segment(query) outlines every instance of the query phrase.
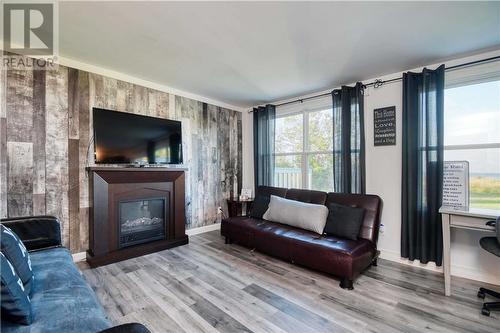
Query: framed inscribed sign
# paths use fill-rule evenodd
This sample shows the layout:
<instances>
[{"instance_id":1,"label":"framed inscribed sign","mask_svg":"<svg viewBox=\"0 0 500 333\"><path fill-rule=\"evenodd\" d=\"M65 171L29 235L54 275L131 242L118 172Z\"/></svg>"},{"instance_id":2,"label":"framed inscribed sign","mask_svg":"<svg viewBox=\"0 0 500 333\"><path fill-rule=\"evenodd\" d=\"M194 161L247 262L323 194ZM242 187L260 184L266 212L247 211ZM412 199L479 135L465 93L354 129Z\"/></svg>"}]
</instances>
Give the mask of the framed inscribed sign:
<instances>
[{"instance_id":1,"label":"framed inscribed sign","mask_svg":"<svg viewBox=\"0 0 500 333\"><path fill-rule=\"evenodd\" d=\"M396 145L396 110L395 106L392 106L383 108L374 109L374 146Z\"/></svg>"},{"instance_id":2,"label":"framed inscribed sign","mask_svg":"<svg viewBox=\"0 0 500 333\"><path fill-rule=\"evenodd\" d=\"M461 208L469 208L469 161L444 161L443 180L443 206Z\"/></svg>"}]
</instances>

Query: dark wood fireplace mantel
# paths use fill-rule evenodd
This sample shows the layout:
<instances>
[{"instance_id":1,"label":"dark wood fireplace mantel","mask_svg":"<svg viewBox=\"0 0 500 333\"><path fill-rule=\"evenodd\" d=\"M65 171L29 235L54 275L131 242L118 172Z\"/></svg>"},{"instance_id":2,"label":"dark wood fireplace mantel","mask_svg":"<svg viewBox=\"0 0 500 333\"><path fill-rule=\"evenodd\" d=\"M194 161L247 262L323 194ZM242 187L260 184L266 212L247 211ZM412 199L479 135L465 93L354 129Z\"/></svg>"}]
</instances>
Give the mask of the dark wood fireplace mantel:
<instances>
[{"instance_id":1,"label":"dark wood fireplace mantel","mask_svg":"<svg viewBox=\"0 0 500 333\"><path fill-rule=\"evenodd\" d=\"M90 266L94 267L170 248L188 243L188 238L185 232L185 169L179 168L134 168L112 167L89 167L88 171L90 175L90 193L91 201L89 235L89 249L87 253L87 260ZM164 227L162 239L124 247L120 240L120 220L119 205L124 202L148 200L162 198L164 214L163 219Z\"/></svg>"}]
</instances>

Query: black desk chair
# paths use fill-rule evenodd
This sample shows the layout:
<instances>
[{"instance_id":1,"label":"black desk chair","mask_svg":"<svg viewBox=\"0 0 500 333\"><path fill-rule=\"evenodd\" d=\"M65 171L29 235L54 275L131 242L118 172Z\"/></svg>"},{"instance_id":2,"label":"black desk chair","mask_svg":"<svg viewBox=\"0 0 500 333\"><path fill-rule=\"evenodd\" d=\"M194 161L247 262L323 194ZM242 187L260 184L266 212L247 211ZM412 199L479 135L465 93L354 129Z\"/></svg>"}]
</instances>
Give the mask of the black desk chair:
<instances>
[{"instance_id":1,"label":"black desk chair","mask_svg":"<svg viewBox=\"0 0 500 333\"><path fill-rule=\"evenodd\" d=\"M496 221L491 221L487 222L487 225L495 226L496 232L496 237L484 237L480 239L480 246L485 250L499 257L500 257L500 217L498 217ZM489 316L491 311L495 311L500 310L500 301L495 302L484 302L481 312L484 315ZM489 289L483 288L479 288L477 296L480 298L484 299L486 295L492 296L500 300L500 293Z\"/></svg>"}]
</instances>

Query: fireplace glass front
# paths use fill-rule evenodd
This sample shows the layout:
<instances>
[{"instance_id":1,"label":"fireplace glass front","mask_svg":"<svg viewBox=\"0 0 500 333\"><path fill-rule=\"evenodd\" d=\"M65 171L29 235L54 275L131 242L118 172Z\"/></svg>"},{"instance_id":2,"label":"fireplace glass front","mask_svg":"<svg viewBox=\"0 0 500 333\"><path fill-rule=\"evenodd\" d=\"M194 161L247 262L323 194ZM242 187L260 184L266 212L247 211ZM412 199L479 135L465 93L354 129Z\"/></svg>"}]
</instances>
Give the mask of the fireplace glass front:
<instances>
[{"instance_id":1,"label":"fireplace glass front","mask_svg":"<svg viewBox=\"0 0 500 333\"><path fill-rule=\"evenodd\" d=\"M148 242L165 239L165 212L166 202L165 198L153 198L140 200L122 201L119 202L119 247L121 248Z\"/></svg>"}]
</instances>

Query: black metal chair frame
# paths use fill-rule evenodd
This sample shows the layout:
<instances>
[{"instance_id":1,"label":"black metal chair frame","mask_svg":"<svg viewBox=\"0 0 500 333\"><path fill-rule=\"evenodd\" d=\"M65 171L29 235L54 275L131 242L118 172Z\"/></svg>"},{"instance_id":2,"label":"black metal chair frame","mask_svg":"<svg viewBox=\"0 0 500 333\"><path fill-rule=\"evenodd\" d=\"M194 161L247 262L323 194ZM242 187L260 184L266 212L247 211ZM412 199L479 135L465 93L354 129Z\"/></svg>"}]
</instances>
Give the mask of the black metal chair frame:
<instances>
[{"instance_id":1,"label":"black metal chair frame","mask_svg":"<svg viewBox=\"0 0 500 333\"><path fill-rule=\"evenodd\" d=\"M490 311L499 311L500 309L500 301L497 301L493 302L484 302L482 308L481 313L486 316L490 316ZM482 299L485 299L486 295L488 295L496 298L500 300L500 292L497 292L490 289L480 287L477 296ZM489 221L485 224L492 226L495 226L498 236L498 228L500 228L500 217L495 221ZM500 242L499 245L500 247Z\"/></svg>"}]
</instances>

